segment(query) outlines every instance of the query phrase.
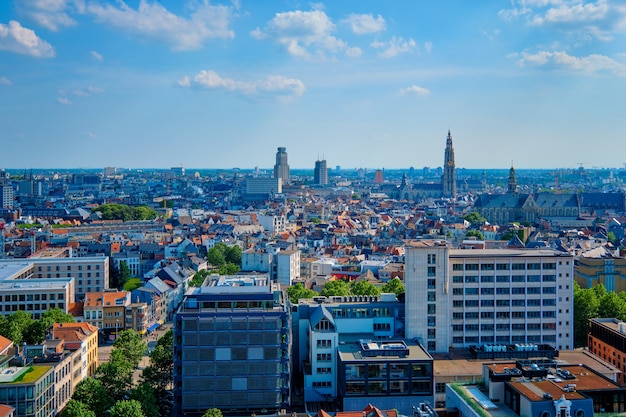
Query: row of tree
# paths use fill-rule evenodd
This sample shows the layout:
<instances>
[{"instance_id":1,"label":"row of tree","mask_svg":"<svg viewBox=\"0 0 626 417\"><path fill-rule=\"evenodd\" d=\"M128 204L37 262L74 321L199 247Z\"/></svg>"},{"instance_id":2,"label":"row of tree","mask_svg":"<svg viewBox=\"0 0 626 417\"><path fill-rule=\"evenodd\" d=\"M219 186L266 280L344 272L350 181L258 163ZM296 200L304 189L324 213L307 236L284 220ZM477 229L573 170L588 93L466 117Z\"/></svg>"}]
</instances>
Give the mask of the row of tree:
<instances>
[{"instance_id":1,"label":"row of tree","mask_svg":"<svg viewBox=\"0 0 626 417\"><path fill-rule=\"evenodd\" d=\"M54 323L70 323L75 321L72 315L59 308L55 308L44 312L39 320L33 319L31 314L21 310L16 311L6 316L0 314L0 334L13 342L17 346L24 344L35 345L40 344L46 339L46 334L51 328Z\"/></svg>"},{"instance_id":2,"label":"row of tree","mask_svg":"<svg viewBox=\"0 0 626 417\"><path fill-rule=\"evenodd\" d=\"M89 377L79 382L65 410L61 413L61 417L139 417L170 416L173 404L171 393L173 362L173 332L170 330L159 339L155 348L150 354L150 365L143 370L139 382L135 385L134 374L147 350L147 344L133 329L120 332L114 343L109 360L98 367L94 377Z\"/></svg>"},{"instance_id":3,"label":"row of tree","mask_svg":"<svg viewBox=\"0 0 626 417\"><path fill-rule=\"evenodd\" d=\"M574 337L575 347L587 346L588 322L590 318L615 318L626 322L626 292L615 293L614 291L607 291L604 285L600 284L588 289L581 288L577 283L574 283Z\"/></svg>"},{"instance_id":4,"label":"row of tree","mask_svg":"<svg viewBox=\"0 0 626 417\"><path fill-rule=\"evenodd\" d=\"M387 283L380 287L366 281L350 282L343 280L330 281L324 287L320 293L304 287L301 283L294 284L287 289L287 293L288 297L293 304L297 303L299 299L306 298L312 298L319 295L328 297L333 296L342 296L359 295L378 296L382 293L394 293L398 296L406 291L403 283L400 279L396 277L391 280Z\"/></svg>"},{"instance_id":5,"label":"row of tree","mask_svg":"<svg viewBox=\"0 0 626 417\"><path fill-rule=\"evenodd\" d=\"M158 214L155 210L147 206L130 206L123 204L103 204L90 210L93 212L100 212L103 219L106 220L120 220L124 221L141 220L151 220L156 218Z\"/></svg>"}]
</instances>

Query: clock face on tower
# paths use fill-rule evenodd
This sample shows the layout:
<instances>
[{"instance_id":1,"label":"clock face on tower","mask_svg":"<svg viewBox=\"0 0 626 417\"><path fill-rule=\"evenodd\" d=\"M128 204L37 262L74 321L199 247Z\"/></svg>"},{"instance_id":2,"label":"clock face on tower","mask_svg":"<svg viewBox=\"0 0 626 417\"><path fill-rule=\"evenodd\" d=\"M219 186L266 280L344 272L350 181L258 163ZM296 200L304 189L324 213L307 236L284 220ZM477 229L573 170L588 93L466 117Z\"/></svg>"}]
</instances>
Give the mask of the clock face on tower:
<instances>
[{"instance_id":1,"label":"clock face on tower","mask_svg":"<svg viewBox=\"0 0 626 417\"><path fill-rule=\"evenodd\" d=\"M453 161L448 161L447 165L448 163L448 166L452 166L453 165Z\"/></svg>"}]
</instances>

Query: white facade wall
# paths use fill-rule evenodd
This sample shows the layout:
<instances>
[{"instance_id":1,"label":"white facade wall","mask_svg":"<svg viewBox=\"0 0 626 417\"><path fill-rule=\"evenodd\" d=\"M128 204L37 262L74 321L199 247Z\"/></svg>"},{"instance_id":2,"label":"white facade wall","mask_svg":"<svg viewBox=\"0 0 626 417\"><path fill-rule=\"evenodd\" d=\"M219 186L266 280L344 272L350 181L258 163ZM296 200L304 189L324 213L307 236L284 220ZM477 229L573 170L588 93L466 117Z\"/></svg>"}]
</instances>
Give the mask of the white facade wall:
<instances>
[{"instance_id":1,"label":"white facade wall","mask_svg":"<svg viewBox=\"0 0 626 417\"><path fill-rule=\"evenodd\" d=\"M260 252L250 250L242 252L242 261L241 270L244 271L271 272L271 268L273 259L273 254L266 252Z\"/></svg>"},{"instance_id":2,"label":"white facade wall","mask_svg":"<svg viewBox=\"0 0 626 417\"><path fill-rule=\"evenodd\" d=\"M283 286L288 286L292 285L293 281L300 278L300 251L281 251L275 255L276 263L276 280Z\"/></svg>"},{"instance_id":3,"label":"white facade wall","mask_svg":"<svg viewBox=\"0 0 626 417\"><path fill-rule=\"evenodd\" d=\"M469 250L447 249L441 250L443 266L436 247L422 244L416 247L408 246L406 253L406 338L420 338L430 351L441 352L453 348L466 348L472 345L493 344L503 345L516 344L548 344L560 350L573 348L573 257L548 250ZM437 258L435 282L428 275L428 256L434 254Z\"/></svg>"}]
</instances>

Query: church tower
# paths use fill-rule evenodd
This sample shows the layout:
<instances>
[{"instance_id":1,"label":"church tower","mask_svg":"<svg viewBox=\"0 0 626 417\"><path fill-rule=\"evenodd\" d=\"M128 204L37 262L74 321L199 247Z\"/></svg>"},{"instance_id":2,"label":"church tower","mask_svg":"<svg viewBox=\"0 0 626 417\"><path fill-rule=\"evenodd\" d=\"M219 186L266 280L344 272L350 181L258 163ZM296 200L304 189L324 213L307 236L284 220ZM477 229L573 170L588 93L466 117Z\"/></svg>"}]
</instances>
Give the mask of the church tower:
<instances>
[{"instance_id":1,"label":"church tower","mask_svg":"<svg viewBox=\"0 0 626 417\"><path fill-rule=\"evenodd\" d=\"M515 170L513 166L513 164L510 169L510 171L508 181L508 188L507 192L510 193L517 193L517 183Z\"/></svg>"},{"instance_id":2,"label":"church tower","mask_svg":"<svg viewBox=\"0 0 626 417\"><path fill-rule=\"evenodd\" d=\"M443 196L455 198L457 193L456 184L456 175L454 151L451 134L448 130L444 159L444 165L442 179Z\"/></svg>"}]
</instances>

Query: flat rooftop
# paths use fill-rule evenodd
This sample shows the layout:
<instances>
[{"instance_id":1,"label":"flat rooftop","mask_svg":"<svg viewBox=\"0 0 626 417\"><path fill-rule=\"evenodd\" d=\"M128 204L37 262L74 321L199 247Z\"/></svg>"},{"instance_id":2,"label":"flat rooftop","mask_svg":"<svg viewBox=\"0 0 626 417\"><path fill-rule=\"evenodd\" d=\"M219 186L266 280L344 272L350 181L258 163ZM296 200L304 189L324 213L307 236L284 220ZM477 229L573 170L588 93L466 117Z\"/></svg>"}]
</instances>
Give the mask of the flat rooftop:
<instances>
[{"instance_id":1,"label":"flat rooftop","mask_svg":"<svg viewBox=\"0 0 626 417\"><path fill-rule=\"evenodd\" d=\"M11 290L22 291L30 289L62 289L68 286L74 278L71 277L64 278L31 279L10 280L2 282L0 282L0 291L9 291Z\"/></svg>"},{"instance_id":2,"label":"flat rooftop","mask_svg":"<svg viewBox=\"0 0 626 417\"><path fill-rule=\"evenodd\" d=\"M32 262L22 260L21 262L8 262L0 261L0 282L5 281L21 273L32 265Z\"/></svg>"},{"instance_id":3,"label":"flat rooftop","mask_svg":"<svg viewBox=\"0 0 626 417\"><path fill-rule=\"evenodd\" d=\"M375 340L362 340L353 342L340 342L338 349L339 358L344 362L353 362L357 361L370 362L396 360L401 360L405 361L414 360L432 360L432 358L422 346L412 341L406 340L391 340L387 341ZM366 346L367 352L362 348Z\"/></svg>"},{"instance_id":4,"label":"flat rooftop","mask_svg":"<svg viewBox=\"0 0 626 417\"><path fill-rule=\"evenodd\" d=\"M554 373L538 380L529 380L526 378L513 378L510 382L511 386L532 401L544 401L544 394L549 393L555 400L563 396L567 399L571 400L585 398L579 391L618 390L620 386L613 382L597 374L586 367L581 365L558 365L558 370L566 370L570 372L574 379L564 379L555 373L555 369L550 370ZM505 368L510 368L515 366L511 362L487 365L492 372L503 374ZM568 389L572 384L575 385L575 390Z\"/></svg>"}]
</instances>

